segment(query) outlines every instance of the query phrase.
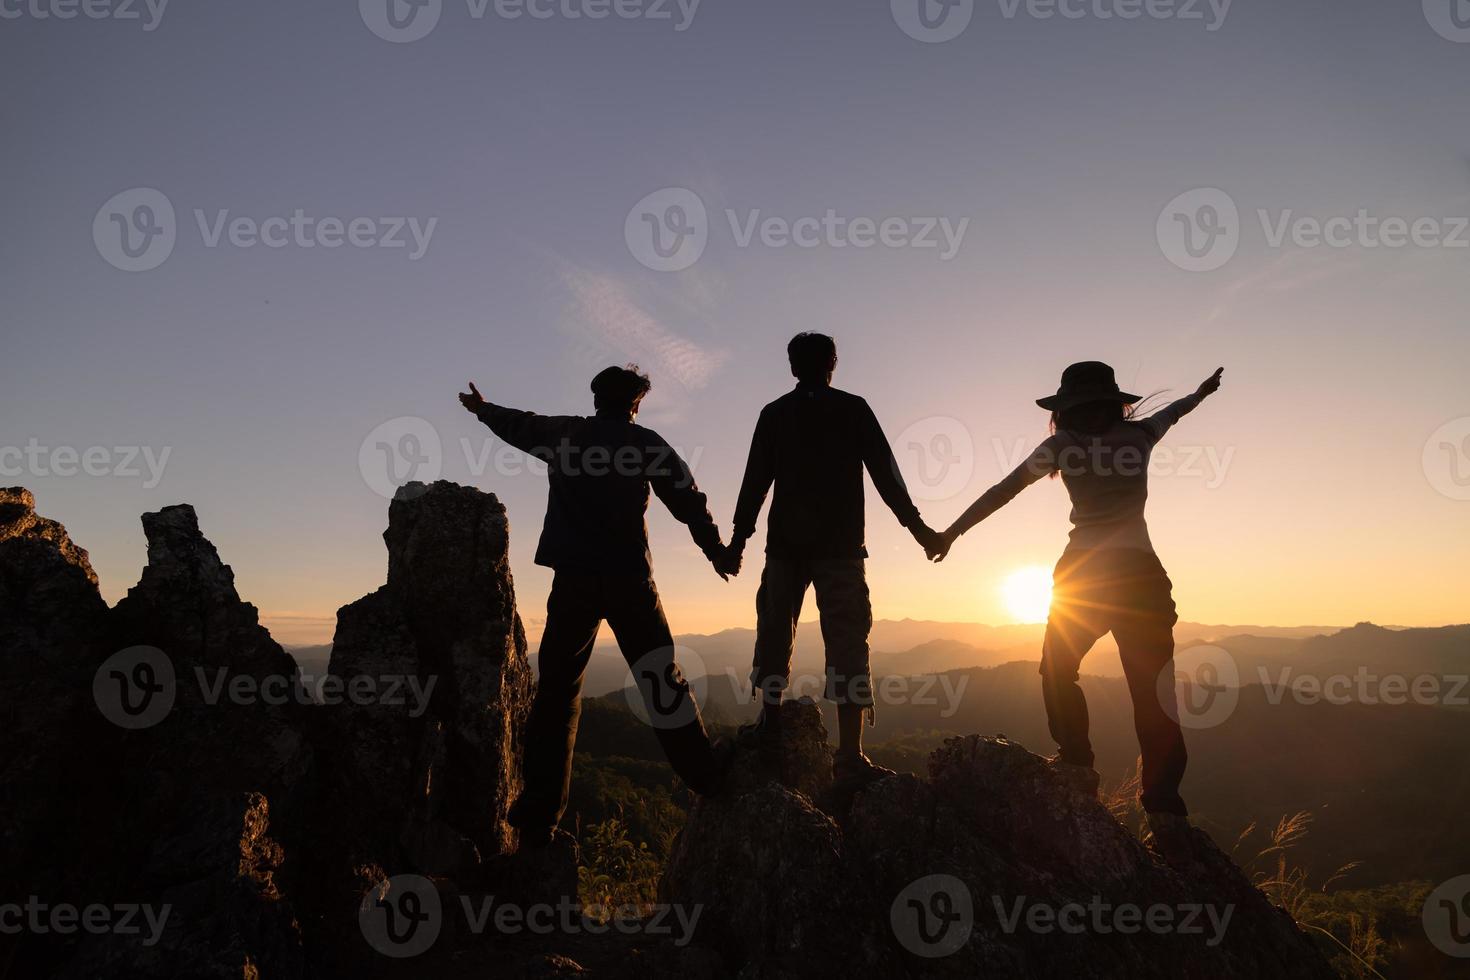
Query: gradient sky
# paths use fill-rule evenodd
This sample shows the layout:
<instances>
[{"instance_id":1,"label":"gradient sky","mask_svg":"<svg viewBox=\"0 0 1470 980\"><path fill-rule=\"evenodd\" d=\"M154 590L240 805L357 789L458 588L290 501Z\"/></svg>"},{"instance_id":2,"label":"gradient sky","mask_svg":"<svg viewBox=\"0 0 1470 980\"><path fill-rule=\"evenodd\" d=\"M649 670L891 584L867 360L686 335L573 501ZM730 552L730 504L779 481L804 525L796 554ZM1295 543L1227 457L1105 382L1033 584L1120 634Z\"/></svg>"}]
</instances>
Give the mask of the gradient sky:
<instances>
[{"instance_id":1,"label":"gradient sky","mask_svg":"<svg viewBox=\"0 0 1470 980\"><path fill-rule=\"evenodd\" d=\"M137 477L8 472L90 552L110 602L135 582L145 558L139 513L186 501L282 642L326 642L337 608L382 584L387 501L363 479L358 451L375 426L403 416L426 419L442 439L442 476L497 492L509 508L522 613L536 633L551 575L530 562L545 507L545 480L513 466L472 474L460 440L483 452L488 435L454 399L470 378L495 402L550 413L590 412L589 377L604 364L638 360L655 380L642 419L686 451L726 530L757 410L788 387L783 343L802 328L834 333L842 356L836 383L872 403L917 490L927 461L900 432L971 442L946 486L919 503L932 524L943 527L1046 431L1035 404L1070 360L1105 358L1134 390L1184 393L1222 364L1224 391L1172 432L1166 445L1230 461L1154 478L1149 520L1185 619L1207 622L1435 625L1466 620L1468 501L1454 499L1470 458L1423 451L1435 430L1470 436L1470 248L1272 245L1255 213L1448 219L1470 215L1470 45L1440 35L1418 2L1235 0L1223 22L1171 19L1038 18L990 0L954 40L923 44L901 31L887 0L703 0L685 31L672 20L472 17L464 0L446 0L434 32L410 44L375 37L353 3L176 4L150 32L139 21L42 18L8 0L0 24L0 189L4 202L0 447L147 447L170 456L156 488ZM1067 502L1060 482L1045 481L965 538L944 565L932 566L869 490L870 573L877 616L1005 622L999 582L1017 567L1053 563L1065 540ZM438 218L427 252L412 262L406 249L205 246L193 210L209 215ZM676 633L752 624L761 530L742 578L724 585L680 528L655 502L650 518L656 570ZM740 216L970 219L959 253L945 262L936 249L739 246L724 211ZM659 273L639 263L625 241L624 220L640 198L666 187L689 188L709 210L709 246L690 269ZM114 269L93 244L93 219L112 196L138 186L160 190L177 210L177 244L165 263L146 273ZM1155 223L1172 198L1196 188L1221 188L1240 208L1238 252L1213 272L1183 271L1161 249Z\"/></svg>"}]
</instances>

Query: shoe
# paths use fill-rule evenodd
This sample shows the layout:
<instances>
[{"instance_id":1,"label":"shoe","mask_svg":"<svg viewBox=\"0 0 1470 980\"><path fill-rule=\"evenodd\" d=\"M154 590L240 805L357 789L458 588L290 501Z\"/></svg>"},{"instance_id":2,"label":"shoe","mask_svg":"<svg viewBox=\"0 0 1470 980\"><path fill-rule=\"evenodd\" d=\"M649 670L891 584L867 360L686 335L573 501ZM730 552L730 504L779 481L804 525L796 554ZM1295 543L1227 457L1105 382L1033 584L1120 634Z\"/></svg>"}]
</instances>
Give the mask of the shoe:
<instances>
[{"instance_id":1,"label":"shoe","mask_svg":"<svg viewBox=\"0 0 1470 980\"><path fill-rule=\"evenodd\" d=\"M1092 767L1069 762L1056 755L1047 760L1048 766L1069 785L1083 795L1093 799L1098 799L1100 787L1100 774Z\"/></svg>"},{"instance_id":2,"label":"shoe","mask_svg":"<svg viewBox=\"0 0 1470 980\"><path fill-rule=\"evenodd\" d=\"M1194 829L1188 817L1180 814L1158 811L1145 814L1150 833L1150 839L1155 849L1168 861L1176 863L1191 857L1194 853L1193 840Z\"/></svg>"},{"instance_id":3,"label":"shoe","mask_svg":"<svg viewBox=\"0 0 1470 980\"><path fill-rule=\"evenodd\" d=\"M895 771L875 764L862 752L839 752L834 755L833 769L834 787L843 790L855 790L867 787L877 781L898 775Z\"/></svg>"}]
</instances>

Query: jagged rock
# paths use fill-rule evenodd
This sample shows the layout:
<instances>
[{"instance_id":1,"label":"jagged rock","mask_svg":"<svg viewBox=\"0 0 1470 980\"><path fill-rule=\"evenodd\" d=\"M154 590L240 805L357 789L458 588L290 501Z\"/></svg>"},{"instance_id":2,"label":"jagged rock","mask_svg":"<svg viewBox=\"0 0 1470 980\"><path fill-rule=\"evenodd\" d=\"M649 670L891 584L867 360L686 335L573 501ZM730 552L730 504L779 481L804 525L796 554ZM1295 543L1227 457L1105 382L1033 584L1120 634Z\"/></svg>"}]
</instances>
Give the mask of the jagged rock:
<instances>
[{"instance_id":1,"label":"jagged rock","mask_svg":"<svg viewBox=\"0 0 1470 980\"><path fill-rule=\"evenodd\" d=\"M508 526L503 505L492 495L441 480L429 486L413 482L400 489L391 505L385 540L389 554L387 584L340 610L328 674L350 691L353 683L395 697L347 698L327 708L316 738L323 777L321 820L336 828L327 878L338 883L325 900L333 909L347 909L360 885L347 871L369 865L393 874L452 875L467 882L481 877L483 864L515 851L516 837L504 818L520 786L521 737L533 694L533 682L508 563Z\"/></svg>"},{"instance_id":2,"label":"jagged rock","mask_svg":"<svg viewBox=\"0 0 1470 980\"><path fill-rule=\"evenodd\" d=\"M62 525L35 514L33 494L21 487L0 489L0 867L8 883L27 896L43 886L71 888L72 882L56 872L53 856L59 851L89 851L90 816L80 807L57 807L56 800L85 799L95 788L93 775L108 770L105 750L98 750L108 732L92 701L91 677L102 657L107 610L85 551L73 544Z\"/></svg>"},{"instance_id":3,"label":"jagged rock","mask_svg":"<svg viewBox=\"0 0 1470 980\"><path fill-rule=\"evenodd\" d=\"M1097 800L1081 794L1038 757L1004 738L950 738L931 758L929 779L902 776L880 781L859 794L837 823L817 808L820 801L771 780L753 788L743 775L727 795L695 804L662 883L669 900L707 907L698 940L718 948L750 977L886 975L921 977L1009 976L1046 978L1135 977L1332 977L1332 972L1310 941L1199 831L1192 831L1187 854L1166 860L1125 830ZM1190 917L1199 934L1172 927L1130 932L1134 907L1143 915ZM819 721L795 726L805 740L826 740ZM748 773L753 762L736 758L737 772ZM801 757L819 759L818 746L808 746ZM814 704L798 710L817 718Z\"/></svg>"}]
</instances>

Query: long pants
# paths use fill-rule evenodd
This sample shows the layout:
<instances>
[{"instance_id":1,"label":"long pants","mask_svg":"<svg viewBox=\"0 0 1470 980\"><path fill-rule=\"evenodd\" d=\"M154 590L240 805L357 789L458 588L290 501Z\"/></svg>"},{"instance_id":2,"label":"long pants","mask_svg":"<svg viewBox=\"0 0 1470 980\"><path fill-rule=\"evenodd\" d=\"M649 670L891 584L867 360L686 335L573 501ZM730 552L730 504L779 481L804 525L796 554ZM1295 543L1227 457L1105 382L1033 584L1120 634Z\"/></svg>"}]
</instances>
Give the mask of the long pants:
<instances>
[{"instance_id":1,"label":"long pants","mask_svg":"<svg viewBox=\"0 0 1470 980\"><path fill-rule=\"evenodd\" d=\"M558 569L547 604L547 620L538 656L540 678L526 731L523 792L510 811L510 824L523 829L554 828L565 811L580 713L583 678L602 620L608 621L641 695L646 715L675 773L696 792L708 792L715 777L710 743L693 694L675 662L673 638L654 582L648 576L601 574Z\"/></svg>"},{"instance_id":2,"label":"long pants","mask_svg":"<svg viewBox=\"0 0 1470 980\"><path fill-rule=\"evenodd\" d=\"M872 625L871 606L863 559L788 559L768 557L757 596L757 629L752 676L753 689L770 695L785 690L789 683L796 628L807 589L814 586L826 656L826 698L840 704L854 703L870 708L873 704L869 663L869 636Z\"/></svg>"},{"instance_id":3,"label":"long pants","mask_svg":"<svg viewBox=\"0 0 1470 980\"><path fill-rule=\"evenodd\" d=\"M1166 570L1152 552L1134 549L1115 549L1065 554L1055 569L1052 605L1044 640L1041 673L1049 727L1063 761L1090 767L1094 762L1086 700L1078 682L1081 660L1099 638L1111 631L1116 639L1133 706L1134 722L1142 759L1141 800L1146 811L1188 815L1179 790L1188 759L1178 717L1173 678L1173 626L1178 619Z\"/></svg>"}]
</instances>

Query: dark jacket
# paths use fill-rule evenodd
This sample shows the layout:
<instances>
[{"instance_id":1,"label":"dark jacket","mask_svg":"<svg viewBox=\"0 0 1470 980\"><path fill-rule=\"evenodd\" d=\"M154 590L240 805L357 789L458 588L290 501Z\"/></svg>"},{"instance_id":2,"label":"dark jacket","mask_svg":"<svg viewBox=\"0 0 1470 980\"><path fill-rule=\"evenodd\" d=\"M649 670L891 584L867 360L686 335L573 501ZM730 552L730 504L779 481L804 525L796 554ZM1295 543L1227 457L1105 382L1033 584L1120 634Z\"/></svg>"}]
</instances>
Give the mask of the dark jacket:
<instances>
[{"instance_id":1,"label":"dark jacket","mask_svg":"<svg viewBox=\"0 0 1470 980\"><path fill-rule=\"evenodd\" d=\"M476 415L503 441L548 464L549 501L535 562L548 567L606 573L652 574L645 517L650 488L677 519L688 526L697 545L710 557L721 547L720 534L686 463L658 434L621 416L543 416L486 403Z\"/></svg>"},{"instance_id":2,"label":"dark jacket","mask_svg":"<svg viewBox=\"0 0 1470 980\"><path fill-rule=\"evenodd\" d=\"M794 390L765 406L758 419L733 523L736 543L751 537L768 489L775 485L767 532L767 556L781 558L866 558L864 535L864 493L862 473L865 467L881 497L905 527L914 527L920 520L879 422L864 399L829 386L798 384Z\"/></svg>"}]
</instances>

